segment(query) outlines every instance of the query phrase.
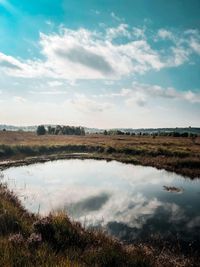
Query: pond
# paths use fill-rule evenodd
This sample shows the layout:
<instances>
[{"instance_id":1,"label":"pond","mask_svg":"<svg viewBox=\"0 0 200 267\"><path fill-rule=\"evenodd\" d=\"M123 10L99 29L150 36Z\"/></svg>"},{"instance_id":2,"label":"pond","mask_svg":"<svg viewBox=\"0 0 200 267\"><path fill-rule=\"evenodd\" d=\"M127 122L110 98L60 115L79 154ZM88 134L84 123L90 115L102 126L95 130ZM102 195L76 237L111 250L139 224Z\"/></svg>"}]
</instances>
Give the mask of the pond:
<instances>
[{"instance_id":1,"label":"pond","mask_svg":"<svg viewBox=\"0 0 200 267\"><path fill-rule=\"evenodd\" d=\"M153 168L120 163L115 161L69 159L71 160L61 160L18 167L13 167L3 171L3 179L8 185L19 197L26 208L30 211L44 215L53 211L66 210L73 219L82 222L85 226L102 227L111 234L118 237L122 240L132 243L137 240L146 240L156 235L165 238L179 239L188 244L192 242L198 244L200 239L200 179L192 180L166 171Z\"/></svg>"}]
</instances>

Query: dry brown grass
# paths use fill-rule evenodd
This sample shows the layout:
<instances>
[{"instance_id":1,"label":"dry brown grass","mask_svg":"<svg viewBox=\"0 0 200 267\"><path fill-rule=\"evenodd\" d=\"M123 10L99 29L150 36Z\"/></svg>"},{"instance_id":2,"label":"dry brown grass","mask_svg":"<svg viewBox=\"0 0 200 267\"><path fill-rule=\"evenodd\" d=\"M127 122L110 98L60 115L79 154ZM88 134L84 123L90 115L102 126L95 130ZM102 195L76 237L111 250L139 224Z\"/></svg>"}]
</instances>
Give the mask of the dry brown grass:
<instances>
[{"instance_id":1,"label":"dry brown grass","mask_svg":"<svg viewBox=\"0 0 200 267\"><path fill-rule=\"evenodd\" d=\"M14 132L5 131L7 132L0 131L0 144L13 145L28 145L32 146L37 145L48 145L46 146L55 145L80 144L91 145L101 145L117 147L129 147L142 146L147 147L151 149L158 146L178 148L182 149L196 153L200 153L200 137L197 138L195 144L191 138L175 137L169 137L159 136L153 139L152 136L125 136L111 135L104 136L106 135L96 134L83 136L79 136L57 135L49 135L39 136L32 132Z\"/></svg>"},{"instance_id":2,"label":"dry brown grass","mask_svg":"<svg viewBox=\"0 0 200 267\"><path fill-rule=\"evenodd\" d=\"M183 255L178 255L166 249L157 250L151 247L141 246L129 247L124 245L101 233L91 233L69 220L66 215L53 216L50 226L54 228L52 236L48 233L48 237L52 237L53 242L45 237L41 229L34 229L33 224L37 218L29 216L20 205L17 199L4 188L0 187L0 266L97 266L101 267L110 266L130 266L181 267L198 266L199 258L188 258ZM84 146L87 152L87 147L100 147L104 150L92 154L92 157L100 158L115 159L126 162L154 166L158 168L163 168L193 177L200 176L200 137L195 142L189 138L161 137L154 138L143 136L139 137L135 136L109 136L97 135L75 136L38 136L34 133L8 132L0 132L0 151L2 145L7 147L16 152L0 159L27 159L26 149L24 153L18 154L20 150L15 147L30 148L30 151L40 147L61 147L61 150L56 151L59 157L60 153L67 153L68 146ZM39 231L39 234L43 234L41 245L33 251L27 245L27 239L35 230ZM18 233L22 234L24 239L22 246L11 244L9 240L10 235ZM43 150L34 150L38 152L37 156L43 155ZM50 159L49 154L45 156Z\"/></svg>"},{"instance_id":3,"label":"dry brown grass","mask_svg":"<svg viewBox=\"0 0 200 267\"><path fill-rule=\"evenodd\" d=\"M15 159L24 158L27 156L65 153L72 152L102 152L95 156L102 158L106 158L115 159L126 162L131 162L137 164L147 165L172 171L188 176L192 178L196 177L200 177L200 136L194 140L192 138L174 137L162 137L162 136L154 138L151 136L110 136L98 135L74 136L52 135L38 136L32 132L0 132L0 146L5 145L14 150L14 153L4 153L2 157L0 154L0 159L5 159L9 158Z\"/></svg>"}]
</instances>

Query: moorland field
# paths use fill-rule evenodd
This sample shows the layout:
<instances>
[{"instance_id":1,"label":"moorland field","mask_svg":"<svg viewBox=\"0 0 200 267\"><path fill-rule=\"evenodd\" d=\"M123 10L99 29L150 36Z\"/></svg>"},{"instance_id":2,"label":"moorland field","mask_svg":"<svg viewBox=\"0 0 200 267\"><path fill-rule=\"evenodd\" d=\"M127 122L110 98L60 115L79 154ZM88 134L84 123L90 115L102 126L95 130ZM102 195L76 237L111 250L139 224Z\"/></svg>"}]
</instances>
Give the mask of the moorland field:
<instances>
[{"instance_id":1,"label":"moorland field","mask_svg":"<svg viewBox=\"0 0 200 267\"><path fill-rule=\"evenodd\" d=\"M86 266L109 267L113 266L126 267L130 266L141 267L183 267L198 266L199 260L199 254L192 251L186 254L182 253L177 244L171 244L167 246L160 241L158 247L153 244L142 244L126 245L100 231L89 230L85 229L78 223L71 221L66 214L61 213L57 214L52 214L44 218L39 215L32 214L25 210L13 192L10 192L6 185L2 184L0 186L0 266L10 267L15 266ZM102 134L96 134L80 136L46 135L38 136L32 132L18 132L0 131L0 166L2 170L10 166L33 163L34 162L73 157L78 158L93 158L119 161L129 163L152 166L185 175L191 178L200 177L200 137L194 138L153 136L140 136L112 135L106 136Z\"/></svg>"},{"instance_id":2,"label":"moorland field","mask_svg":"<svg viewBox=\"0 0 200 267\"><path fill-rule=\"evenodd\" d=\"M136 136L116 135L88 134L84 136L54 135L43 135L39 136L32 132L8 132L0 131L0 161L9 159L16 160L25 159L28 157L38 157L34 160L39 160L41 156L46 157L47 161L53 154L57 158L66 156L66 157L73 153L82 153L81 158L96 157L94 158L114 159L124 162L151 166L164 169L194 178L200 176L200 137L192 138L188 137L152 136Z\"/></svg>"}]
</instances>

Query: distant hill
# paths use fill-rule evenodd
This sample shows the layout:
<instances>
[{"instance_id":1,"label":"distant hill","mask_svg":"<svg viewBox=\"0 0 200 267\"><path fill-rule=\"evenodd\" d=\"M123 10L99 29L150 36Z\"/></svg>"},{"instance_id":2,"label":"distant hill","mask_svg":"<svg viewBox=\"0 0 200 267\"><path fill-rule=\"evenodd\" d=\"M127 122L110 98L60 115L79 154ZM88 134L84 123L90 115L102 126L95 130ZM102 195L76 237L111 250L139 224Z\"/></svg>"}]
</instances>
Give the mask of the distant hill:
<instances>
[{"instance_id":1,"label":"distant hill","mask_svg":"<svg viewBox=\"0 0 200 267\"><path fill-rule=\"evenodd\" d=\"M116 128L106 129L107 130L111 130L116 131L118 130L125 133L130 132L128 133L133 133L137 134L142 133L150 134L157 133L165 133L176 132L181 134L184 133L190 133L200 135L200 127L177 127L175 128L140 128L136 129L132 128ZM106 130L105 129L91 128L86 128L85 126L85 132L88 133L102 133Z\"/></svg>"},{"instance_id":2,"label":"distant hill","mask_svg":"<svg viewBox=\"0 0 200 267\"><path fill-rule=\"evenodd\" d=\"M137 129L129 128L128 129L120 128L115 130L118 130L137 134L142 133L152 134L155 133L165 133L176 132L181 134L182 133L186 133L184 132L196 134L200 135L200 127L177 127L175 128L141 128Z\"/></svg>"},{"instance_id":3,"label":"distant hill","mask_svg":"<svg viewBox=\"0 0 200 267\"><path fill-rule=\"evenodd\" d=\"M0 131L4 130L4 129L8 131L28 131L26 132L30 131L31 132L36 131L37 127L38 126L18 126L8 125L4 125L0 124Z\"/></svg>"},{"instance_id":4,"label":"distant hill","mask_svg":"<svg viewBox=\"0 0 200 267\"><path fill-rule=\"evenodd\" d=\"M106 130L117 130L121 131L125 133L128 132L137 134L142 133L150 134L157 133L168 133L172 132L185 133L185 132L200 135L200 127L186 127L166 128L140 128L136 129L132 128L119 128L103 129L93 128L83 127L86 133L91 133L89 134L96 133L102 133ZM35 132L37 128L37 125L31 126L22 126L4 125L0 124L0 131L2 131L4 129L8 131L18 131ZM43 125L46 127L50 126L54 126L55 127L57 125Z\"/></svg>"}]
</instances>

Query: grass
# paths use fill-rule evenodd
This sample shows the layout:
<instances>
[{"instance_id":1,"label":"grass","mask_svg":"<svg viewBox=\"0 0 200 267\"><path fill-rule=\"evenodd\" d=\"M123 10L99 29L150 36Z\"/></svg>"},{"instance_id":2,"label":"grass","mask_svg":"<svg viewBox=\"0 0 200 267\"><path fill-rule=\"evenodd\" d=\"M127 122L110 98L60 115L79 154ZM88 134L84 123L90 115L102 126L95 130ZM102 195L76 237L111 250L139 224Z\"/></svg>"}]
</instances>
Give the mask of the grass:
<instances>
[{"instance_id":1,"label":"grass","mask_svg":"<svg viewBox=\"0 0 200 267\"><path fill-rule=\"evenodd\" d=\"M168 248L160 242L159 246L143 244L133 245L126 245L100 231L88 230L84 229L79 223L71 221L66 214L62 213L50 215L44 218L29 213L22 207L20 202L14 194L8 190L6 186L0 184L0 266L21 266L61 266L66 267L71 266L112 267L135 267L181 267L198 266L199 260L199 255L183 255L177 248L174 250ZM2 168L12 165L32 163L36 161L44 161L53 159L69 157L92 158L112 160L113 159L123 162L153 166L176 172L191 177L200 177L200 139L193 140L189 138L161 137L154 138L145 136L109 136L97 135L75 136L38 136L33 133L9 132L0 132L0 161ZM82 153L86 153L77 155L73 152ZM9 161L3 163L1 161Z\"/></svg>"},{"instance_id":2,"label":"grass","mask_svg":"<svg viewBox=\"0 0 200 267\"><path fill-rule=\"evenodd\" d=\"M0 185L0 266L12 267L13 266L19 267L26 266L53 266L77 267L81 266L96 267L172 267L182 267L197 266L199 258L184 257L183 255L173 253L163 247L159 250L146 245L126 245L100 231L88 230L84 229L79 223L70 221L66 214L60 213L52 215L42 218L38 216L30 214L23 208L18 200L5 186Z\"/></svg>"},{"instance_id":3,"label":"grass","mask_svg":"<svg viewBox=\"0 0 200 267\"><path fill-rule=\"evenodd\" d=\"M195 141L191 138L177 137L159 137L153 138L150 136L111 136L97 135L75 136L56 136L52 135L38 136L34 133L28 132L0 132L0 160L13 160L24 159L28 157L40 156L44 156L48 159L49 155L57 155L57 157L76 152L77 153L88 153L91 155L82 155L82 158L91 156L90 157L119 160L119 161L156 167L156 168L169 170L192 178L200 177L200 136Z\"/></svg>"}]
</instances>

